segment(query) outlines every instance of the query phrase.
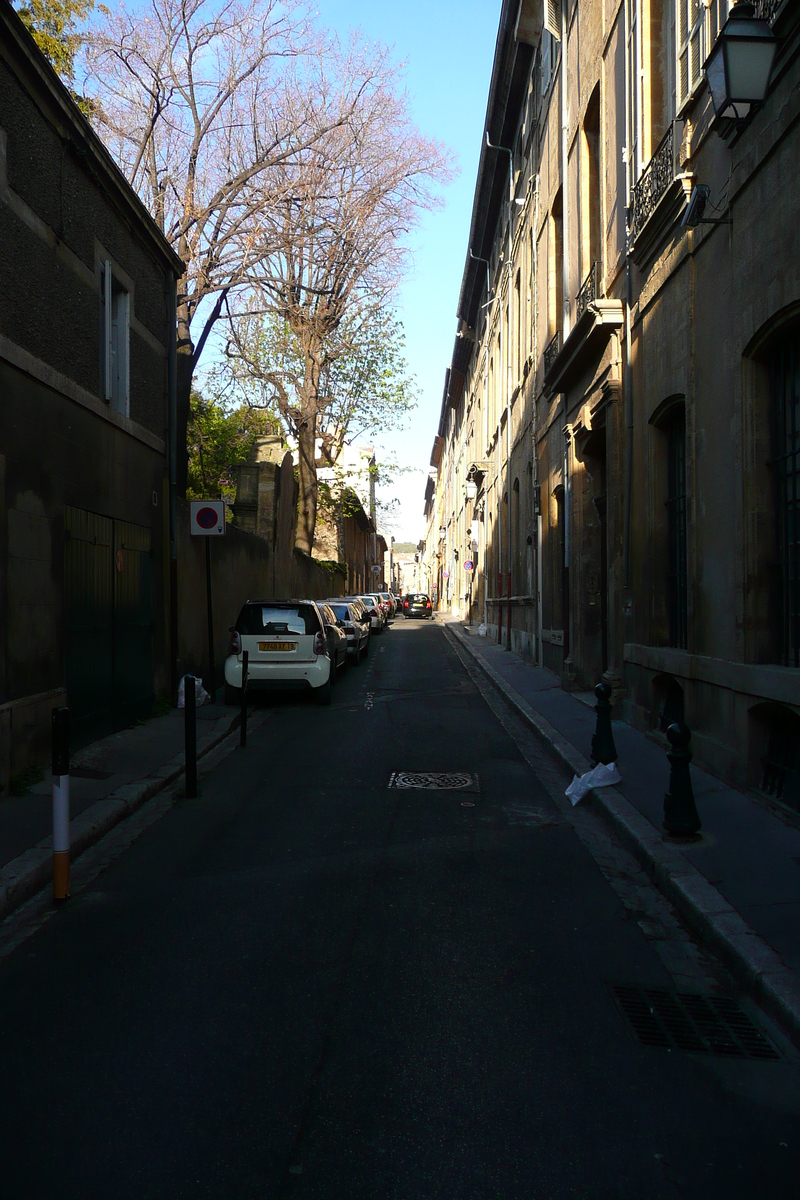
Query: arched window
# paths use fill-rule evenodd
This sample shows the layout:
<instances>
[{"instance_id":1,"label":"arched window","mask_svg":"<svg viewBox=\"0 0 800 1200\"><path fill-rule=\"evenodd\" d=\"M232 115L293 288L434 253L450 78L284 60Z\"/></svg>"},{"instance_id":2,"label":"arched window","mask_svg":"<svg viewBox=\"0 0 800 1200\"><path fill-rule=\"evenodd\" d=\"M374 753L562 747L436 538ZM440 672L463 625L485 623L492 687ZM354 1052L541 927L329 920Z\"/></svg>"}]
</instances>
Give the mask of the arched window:
<instances>
[{"instance_id":1,"label":"arched window","mask_svg":"<svg viewBox=\"0 0 800 1200\"><path fill-rule=\"evenodd\" d=\"M512 493L511 535L512 541L513 583L513 592L518 595L523 589L521 562L522 531L520 525L520 490L519 479L515 478L513 482Z\"/></svg>"},{"instance_id":2,"label":"arched window","mask_svg":"<svg viewBox=\"0 0 800 1200\"><path fill-rule=\"evenodd\" d=\"M657 598L663 596L666 602L666 621L661 634L670 646L686 649L688 644L687 490L686 481L686 422L684 397L679 395L670 397L659 406L650 421L657 430L658 442L651 482L655 494L654 529L654 545L663 547L658 554L653 578Z\"/></svg>"}]
</instances>

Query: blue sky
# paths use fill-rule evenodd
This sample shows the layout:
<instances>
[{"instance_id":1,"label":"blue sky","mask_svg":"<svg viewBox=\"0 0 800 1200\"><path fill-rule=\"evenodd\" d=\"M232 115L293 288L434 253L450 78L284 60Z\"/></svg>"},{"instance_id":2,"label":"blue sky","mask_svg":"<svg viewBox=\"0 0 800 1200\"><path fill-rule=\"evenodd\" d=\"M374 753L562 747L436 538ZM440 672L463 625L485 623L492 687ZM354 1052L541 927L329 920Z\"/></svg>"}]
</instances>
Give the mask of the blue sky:
<instances>
[{"instance_id":1,"label":"blue sky","mask_svg":"<svg viewBox=\"0 0 800 1200\"><path fill-rule=\"evenodd\" d=\"M427 215L413 239L414 265L398 296L398 308L406 329L408 364L421 389L421 401L404 432L392 435L386 450L401 463L418 469L400 478L387 495L397 495L400 511L391 531L398 541L417 541L424 535L423 496L431 449L438 420L445 370L448 365L456 329L455 312L466 252L472 204L501 0L339 0L317 0L320 22L345 36L350 28L360 28L366 37L393 47L397 60L406 64L406 82L416 122L422 131L446 143L453 150L462 173L444 192L445 207Z\"/></svg>"}]
</instances>

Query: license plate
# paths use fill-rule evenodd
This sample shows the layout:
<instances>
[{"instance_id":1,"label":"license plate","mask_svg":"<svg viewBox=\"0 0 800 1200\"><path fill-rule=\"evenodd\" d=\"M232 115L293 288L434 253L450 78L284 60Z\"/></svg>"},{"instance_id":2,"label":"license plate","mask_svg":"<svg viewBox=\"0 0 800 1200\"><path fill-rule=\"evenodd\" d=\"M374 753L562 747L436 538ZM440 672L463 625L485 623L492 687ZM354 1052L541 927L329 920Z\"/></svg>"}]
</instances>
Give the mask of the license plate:
<instances>
[{"instance_id":1,"label":"license plate","mask_svg":"<svg viewBox=\"0 0 800 1200\"><path fill-rule=\"evenodd\" d=\"M297 643L287 642L259 642L259 650L263 652L290 652L296 649Z\"/></svg>"}]
</instances>

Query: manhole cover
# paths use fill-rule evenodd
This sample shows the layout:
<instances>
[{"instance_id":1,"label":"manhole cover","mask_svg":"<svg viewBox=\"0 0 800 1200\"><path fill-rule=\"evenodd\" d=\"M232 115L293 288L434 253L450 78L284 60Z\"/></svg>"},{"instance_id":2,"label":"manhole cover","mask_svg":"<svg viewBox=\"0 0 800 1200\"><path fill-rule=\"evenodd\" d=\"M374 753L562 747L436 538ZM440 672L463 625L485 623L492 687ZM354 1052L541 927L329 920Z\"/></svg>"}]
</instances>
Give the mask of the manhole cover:
<instances>
[{"instance_id":1,"label":"manhole cover","mask_svg":"<svg viewBox=\"0 0 800 1200\"><path fill-rule=\"evenodd\" d=\"M404 771L393 773L390 778L388 787L407 789L454 790L478 790L478 776L465 772L410 772Z\"/></svg>"},{"instance_id":2,"label":"manhole cover","mask_svg":"<svg viewBox=\"0 0 800 1200\"><path fill-rule=\"evenodd\" d=\"M722 1056L776 1061L780 1057L776 1049L733 998L674 992L614 984L611 989L619 1006L642 1044L697 1053L709 1053Z\"/></svg>"}]
</instances>

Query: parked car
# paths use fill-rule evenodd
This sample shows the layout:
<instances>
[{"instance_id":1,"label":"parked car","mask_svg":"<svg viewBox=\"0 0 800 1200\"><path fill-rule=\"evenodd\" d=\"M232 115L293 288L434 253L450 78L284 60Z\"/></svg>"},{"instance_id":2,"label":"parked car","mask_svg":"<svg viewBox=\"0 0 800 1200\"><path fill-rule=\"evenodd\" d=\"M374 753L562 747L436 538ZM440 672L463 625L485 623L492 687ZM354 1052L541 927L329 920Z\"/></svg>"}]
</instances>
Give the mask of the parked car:
<instances>
[{"instance_id":1,"label":"parked car","mask_svg":"<svg viewBox=\"0 0 800 1200\"><path fill-rule=\"evenodd\" d=\"M341 598L332 598L324 603L333 611L338 626L346 636L348 653L356 665L360 662L362 657L366 655L368 648L370 633L370 623L363 621L360 616L366 612L362 605L357 608L354 601L345 601Z\"/></svg>"},{"instance_id":2,"label":"parked car","mask_svg":"<svg viewBox=\"0 0 800 1200\"><path fill-rule=\"evenodd\" d=\"M423 593L411 593L404 599L404 615L407 617L413 617L430 618L432 615L432 603L429 596Z\"/></svg>"},{"instance_id":3,"label":"parked car","mask_svg":"<svg viewBox=\"0 0 800 1200\"><path fill-rule=\"evenodd\" d=\"M224 665L226 703L240 703L242 694L243 650L249 651L248 690L312 690L318 702L324 705L331 703L332 662L322 615L316 603L308 600L284 600L267 599L246 601L231 631L229 654Z\"/></svg>"},{"instance_id":4,"label":"parked car","mask_svg":"<svg viewBox=\"0 0 800 1200\"><path fill-rule=\"evenodd\" d=\"M388 620L395 616L396 608L391 593L387 592L381 592L377 594L386 605L388 610Z\"/></svg>"},{"instance_id":5,"label":"parked car","mask_svg":"<svg viewBox=\"0 0 800 1200\"><path fill-rule=\"evenodd\" d=\"M381 633L385 623L383 614L378 597L371 594L367 594L359 597L362 602L369 613L371 621L371 629L377 633Z\"/></svg>"},{"instance_id":6,"label":"parked car","mask_svg":"<svg viewBox=\"0 0 800 1200\"><path fill-rule=\"evenodd\" d=\"M332 683L336 682L339 671L346 668L348 661L348 640L346 632L341 627L335 613L328 602L323 601L318 604L322 616L332 664Z\"/></svg>"}]
</instances>

